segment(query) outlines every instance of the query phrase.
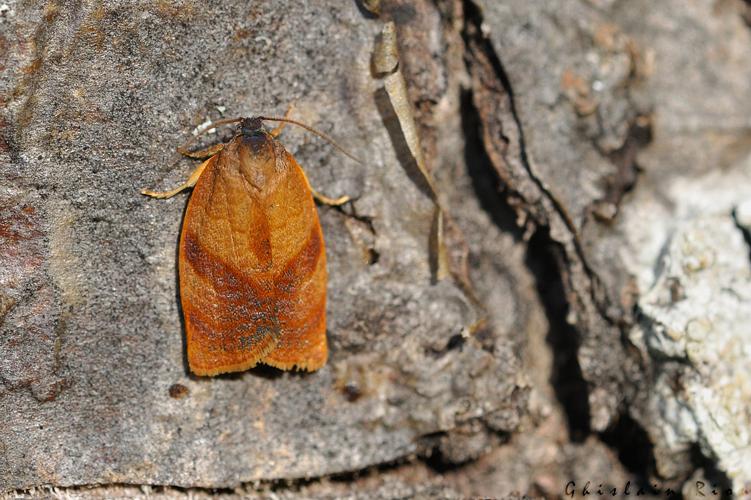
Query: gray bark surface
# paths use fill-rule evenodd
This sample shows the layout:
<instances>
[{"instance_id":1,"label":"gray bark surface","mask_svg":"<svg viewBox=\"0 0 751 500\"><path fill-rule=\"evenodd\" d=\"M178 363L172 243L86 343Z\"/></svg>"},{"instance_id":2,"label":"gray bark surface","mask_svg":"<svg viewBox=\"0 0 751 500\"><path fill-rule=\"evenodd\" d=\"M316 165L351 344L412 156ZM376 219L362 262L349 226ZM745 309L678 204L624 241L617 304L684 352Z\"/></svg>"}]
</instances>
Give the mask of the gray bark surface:
<instances>
[{"instance_id":1,"label":"gray bark surface","mask_svg":"<svg viewBox=\"0 0 751 500\"><path fill-rule=\"evenodd\" d=\"M368 12L374 2L88 2L49 1L0 4L0 368L0 493L42 496L57 488L87 497L155 495L392 498L528 495L561 496L568 481L610 484L621 492L628 481L695 493L696 480L740 491L751 482L748 327L750 315L751 131L751 8L745 2L574 0L561 4L542 0L380 1L380 15ZM172 189L199 164L175 152L204 122L230 116L280 115L294 103L294 117L324 132L365 161L356 164L310 133L288 126L279 139L302 165L315 189L329 196L351 195L354 201L340 208L319 206L328 262L328 365L314 374L287 373L264 367L212 378L193 377L187 370L177 276L177 242L189 191L166 201L143 197L140 188ZM396 22L399 55L426 160L446 212L444 239L452 276L437 280L432 242L436 204L411 155L383 81L373 70L373 50L386 21ZM207 134L204 145L227 140L231 127Z\"/></svg>"}]
</instances>

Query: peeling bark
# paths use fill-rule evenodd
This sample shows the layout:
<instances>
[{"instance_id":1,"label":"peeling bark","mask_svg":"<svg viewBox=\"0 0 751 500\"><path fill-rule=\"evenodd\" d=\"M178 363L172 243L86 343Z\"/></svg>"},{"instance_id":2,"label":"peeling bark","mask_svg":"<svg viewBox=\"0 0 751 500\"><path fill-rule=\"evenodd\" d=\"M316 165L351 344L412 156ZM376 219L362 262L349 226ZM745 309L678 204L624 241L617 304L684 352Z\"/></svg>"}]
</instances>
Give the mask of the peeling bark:
<instances>
[{"instance_id":1,"label":"peeling bark","mask_svg":"<svg viewBox=\"0 0 751 500\"><path fill-rule=\"evenodd\" d=\"M107 0L94 4L9 2L0 6L0 85L4 97L0 120L0 411L0 491L37 497L61 491L89 497L120 495L259 497L359 497L562 495L568 481L601 483L622 493L627 483L659 496L671 487L689 497L698 480L740 492L751 476L748 429L747 350L743 350L749 267L749 214L751 37L744 2L572 0L563 8L542 0L391 0L351 2L226 2L212 7L190 1L123 4ZM199 124L227 115L279 114L294 102L298 119L317 127L366 161L355 166L315 137L287 129L281 139L320 192L351 195L355 201L341 208L319 207L329 263L329 363L317 374L291 374L265 368L206 380L187 373L176 283L176 248L186 196L157 204L139 195L139 188L176 186L195 165L173 151ZM378 37L387 21L395 23L399 61L419 140L407 143L372 58ZM450 279L436 280L430 245L439 203ZM208 133L207 144L224 139Z\"/></svg>"}]
</instances>

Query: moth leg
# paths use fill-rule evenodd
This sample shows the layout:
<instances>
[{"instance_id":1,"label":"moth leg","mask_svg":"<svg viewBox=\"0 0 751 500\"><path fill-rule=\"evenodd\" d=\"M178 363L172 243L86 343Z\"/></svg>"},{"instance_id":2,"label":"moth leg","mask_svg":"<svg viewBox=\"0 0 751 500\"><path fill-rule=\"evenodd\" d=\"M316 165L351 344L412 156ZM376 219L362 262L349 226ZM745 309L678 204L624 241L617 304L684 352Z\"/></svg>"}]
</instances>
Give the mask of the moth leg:
<instances>
[{"instance_id":1,"label":"moth leg","mask_svg":"<svg viewBox=\"0 0 751 500\"><path fill-rule=\"evenodd\" d=\"M169 198L186 189L193 187L197 182L205 168L212 159L211 157L209 159L201 163L192 173L187 181L173 190L164 192L158 192L145 189L141 190L141 194L156 198L162 199Z\"/></svg>"},{"instance_id":2,"label":"moth leg","mask_svg":"<svg viewBox=\"0 0 751 500\"><path fill-rule=\"evenodd\" d=\"M346 195L336 198L330 198L320 193L311 187L311 192L314 198L321 203L326 205L335 206L340 206L348 202L351 198Z\"/></svg>"},{"instance_id":3,"label":"moth leg","mask_svg":"<svg viewBox=\"0 0 751 500\"><path fill-rule=\"evenodd\" d=\"M279 124L272 129L269 133L272 137L277 138L281 133L284 128L287 124L287 122L279 122ZM294 104L290 104L287 109L285 113L283 118L288 119L291 117L292 112L294 108Z\"/></svg>"},{"instance_id":4,"label":"moth leg","mask_svg":"<svg viewBox=\"0 0 751 500\"><path fill-rule=\"evenodd\" d=\"M221 151L225 145L223 143L219 143L204 149L196 151L188 151L186 148L187 144L183 146L178 147L177 151L181 154L188 157L198 159L207 159Z\"/></svg>"}]
</instances>

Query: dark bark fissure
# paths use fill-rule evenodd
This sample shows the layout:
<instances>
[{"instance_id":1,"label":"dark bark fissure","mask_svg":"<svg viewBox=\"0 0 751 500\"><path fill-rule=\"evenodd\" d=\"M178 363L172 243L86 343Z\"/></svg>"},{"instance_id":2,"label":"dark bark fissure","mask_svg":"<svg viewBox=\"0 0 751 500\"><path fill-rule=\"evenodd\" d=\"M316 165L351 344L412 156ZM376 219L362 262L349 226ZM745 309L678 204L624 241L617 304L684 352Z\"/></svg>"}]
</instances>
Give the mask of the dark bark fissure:
<instances>
[{"instance_id":1,"label":"dark bark fissure","mask_svg":"<svg viewBox=\"0 0 751 500\"><path fill-rule=\"evenodd\" d=\"M571 306L566 299L565 272L568 256L559 243L553 240L544 221L538 221L538 226L528 244L527 265L536 278L537 289L550 325L547 341L554 356L551 385L566 415L570 439L575 442L582 442L591 434L588 384L582 373L578 358L578 351L581 341L579 333L566 319ZM464 0L465 23L462 34L468 71L484 71L472 65L483 66L475 58L480 57L490 67L508 98L512 124L518 134L520 162L529 177L548 199L572 235L576 254L592 284L592 299L605 320L614 323L616 319L607 314L608 305L596 291L600 285L597 276L587 263L573 223L565 209L555 197L533 173L527 156L524 131L515 103L513 90L500 58L481 30L482 12L472 0ZM643 428L623 412L613 428L599 435L601 440L615 450L624 466L635 475L643 485L648 486L648 477L654 469L654 456L651 444ZM479 169L496 173L498 166L493 164L479 133L473 135L469 128L464 130L468 146L483 152L467 159L473 180L482 180L476 183L478 196L482 204L502 230L509 231L508 221L514 221L514 209L503 197L497 188L494 194L488 187L488 174L482 174ZM623 147L608 156L619 170L609 184L605 200L618 206L624 195L634 188L639 170L635 154L651 140L651 127L636 121L632 126ZM471 98L463 100L462 113L465 120L482 126L482 118ZM497 185L503 181L497 175L490 181ZM515 226L511 233L520 234Z\"/></svg>"},{"instance_id":2,"label":"dark bark fissure","mask_svg":"<svg viewBox=\"0 0 751 500\"><path fill-rule=\"evenodd\" d=\"M218 487L214 488L197 486L186 487L170 485L116 482L108 482L104 484L83 484L72 486L47 486L37 487L26 490L15 490L8 492L10 498L62 498L66 497L85 498L87 493L98 490L121 488L140 488L139 497L144 496L164 494L170 497L169 492L183 494L187 496L194 495L209 497L233 496L237 494L235 488L225 487ZM115 498L110 491L108 498ZM124 495L116 498L125 498ZM49 495L42 496L45 492Z\"/></svg>"},{"instance_id":3,"label":"dark bark fissure","mask_svg":"<svg viewBox=\"0 0 751 500\"><path fill-rule=\"evenodd\" d=\"M579 335L575 328L565 322L569 306L565 299L564 287L556 257L551 249L554 244L544 227L539 227L528 243L526 263L535 278L538 293L550 325L547 340L554 357L551 383L567 417L570 435L573 441L582 442L590 432L589 419L588 388L578 363ZM484 148L481 131L482 124L478 111L473 105L471 92L467 91L462 95L461 108L467 169L482 208L501 231L512 234L519 240L523 237L522 231L515 222L516 214L503 195L502 182Z\"/></svg>"},{"instance_id":4,"label":"dark bark fissure","mask_svg":"<svg viewBox=\"0 0 751 500\"><path fill-rule=\"evenodd\" d=\"M749 254L749 259L751 259L751 231L748 226L742 225L738 219L737 210L738 209L734 209L732 215L733 219L736 226L741 232L743 236L745 242L748 248Z\"/></svg>"},{"instance_id":5,"label":"dark bark fissure","mask_svg":"<svg viewBox=\"0 0 751 500\"><path fill-rule=\"evenodd\" d=\"M544 306L550 327L547 339L554 355L553 378L551 383L567 417L571 439L576 442L582 442L591 431L589 421L588 386L582 375L578 360L579 336L575 328L566 322L568 307L563 280L558 262L564 259L553 254L553 247L557 245L550 237L546 228L539 226L528 244L527 265L536 277L538 293ZM498 190L491 193L487 186L489 173L494 173L492 182L498 186L501 182L487 153L478 129L482 126L482 121L476 106L469 100L463 100L462 114L466 123L475 123L475 131L465 127L465 138L468 150L481 151L468 158L468 164L483 208L489 211L494 222L503 230L519 234L519 230L514 222L515 216L514 211ZM533 179L526 155L522 126L516 112L510 82L497 55L487 39L481 36L480 25L483 19L478 8L472 1L465 1L465 27L463 35L468 52L481 50L490 61L510 101L511 111L519 134L521 161ZM472 59L466 63L472 66Z\"/></svg>"},{"instance_id":6,"label":"dark bark fissure","mask_svg":"<svg viewBox=\"0 0 751 500\"><path fill-rule=\"evenodd\" d=\"M596 274L591 268L586 257L573 220L561 202L554 194L545 187L545 183L537 177L532 168L526 150L526 143L524 129L520 116L517 110L514 94L510 79L499 57L488 38L482 32L483 15L480 9L472 0L464 0L465 23L462 33L469 66L476 65L475 69L485 73L482 77L486 80L491 78L501 84L494 89L506 94L510 114L513 120L513 127L518 135L520 164L524 168L526 176L545 197L570 234L574 251L591 285L590 298L604 319L615 325L618 319L610 316L607 303L603 300L602 293L598 293L602 287ZM543 224L548 221L536 221ZM473 68L469 67L470 75ZM515 185L508 188L514 189Z\"/></svg>"},{"instance_id":7,"label":"dark bark fissure","mask_svg":"<svg viewBox=\"0 0 751 500\"><path fill-rule=\"evenodd\" d=\"M425 447L425 452L420 456L420 460L432 471L439 475L444 475L448 473L459 472L466 469L476 463L483 455L476 456L463 460L458 461L448 455L442 450L441 441L451 438L451 432L437 432L425 436L420 440L421 445ZM486 433L488 439L494 442L493 448L508 441L510 437L510 434L492 429L483 422L482 419L475 419L481 426L480 432Z\"/></svg>"},{"instance_id":8,"label":"dark bark fissure","mask_svg":"<svg viewBox=\"0 0 751 500\"><path fill-rule=\"evenodd\" d=\"M613 427L599 435L601 440L617 453L620 461L638 480L637 486L656 495L660 491L654 489L650 483L649 478L653 476L656 467L652 444L646 432L641 425L624 412Z\"/></svg>"},{"instance_id":9,"label":"dark bark fissure","mask_svg":"<svg viewBox=\"0 0 751 500\"><path fill-rule=\"evenodd\" d=\"M732 486L732 480L723 472L717 468L716 461L706 457L698 444L693 444L691 451L691 460L692 464L696 470L702 470L707 483L702 488L704 495L724 500L729 500L734 497ZM695 487L699 485L692 485Z\"/></svg>"},{"instance_id":10,"label":"dark bark fissure","mask_svg":"<svg viewBox=\"0 0 751 500\"><path fill-rule=\"evenodd\" d=\"M516 241L523 239L523 232L516 222L517 216L513 208L508 203L503 195L505 187L502 180L495 169L483 145L481 132L482 122L478 112L473 103L471 90L463 90L461 97L460 111L462 123L462 132L465 143L464 159L467 169L467 173L472 182L473 189L482 209L488 214L492 221L502 232L513 235Z\"/></svg>"},{"instance_id":11,"label":"dark bark fissure","mask_svg":"<svg viewBox=\"0 0 751 500\"><path fill-rule=\"evenodd\" d=\"M535 276L537 290L546 313L550 327L546 340L553 354L553 364L551 384L558 399L566 415L570 440L582 443L591 432L590 423L590 412L587 383L583 377L578 358L578 350L581 342L579 332L566 321L569 310L560 269L560 263L553 250L554 243L544 228L539 228L528 243L527 264Z\"/></svg>"}]
</instances>

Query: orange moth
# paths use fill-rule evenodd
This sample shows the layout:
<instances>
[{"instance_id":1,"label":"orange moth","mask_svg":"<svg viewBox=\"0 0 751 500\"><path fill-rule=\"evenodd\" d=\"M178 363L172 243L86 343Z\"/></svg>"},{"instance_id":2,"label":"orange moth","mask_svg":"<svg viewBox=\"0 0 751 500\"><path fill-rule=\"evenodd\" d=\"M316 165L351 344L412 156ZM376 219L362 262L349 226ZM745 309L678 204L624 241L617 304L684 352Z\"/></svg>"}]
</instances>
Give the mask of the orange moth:
<instances>
[{"instance_id":1,"label":"orange moth","mask_svg":"<svg viewBox=\"0 0 751 500\"><path fill-rule=\"evenodd\" d=\"M158 198L168 198L187 188L194 187L184 217L179 246L179 271L180 293L187 338L187 356L190 370L197 375L209 376L246 370L260 363L286 370L296 369L314 371L325 365L327 358L326 323L325 313L327 276L324 240L314 200L333 205L345 203L349 198L330 199L314 191L297 161L276 138L287 122L307 129L338 146L325 135L285 116L285 118L260 117L219 120L210 126L239 122L237 133L229 142L196 152L179 151L195 158L207 158L184 184L169 192L141 191L146 195ZM269 132L263 126L264 119L282 122Z\"/></svg>"}]
</instances>

